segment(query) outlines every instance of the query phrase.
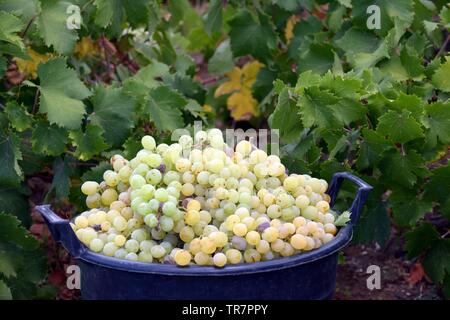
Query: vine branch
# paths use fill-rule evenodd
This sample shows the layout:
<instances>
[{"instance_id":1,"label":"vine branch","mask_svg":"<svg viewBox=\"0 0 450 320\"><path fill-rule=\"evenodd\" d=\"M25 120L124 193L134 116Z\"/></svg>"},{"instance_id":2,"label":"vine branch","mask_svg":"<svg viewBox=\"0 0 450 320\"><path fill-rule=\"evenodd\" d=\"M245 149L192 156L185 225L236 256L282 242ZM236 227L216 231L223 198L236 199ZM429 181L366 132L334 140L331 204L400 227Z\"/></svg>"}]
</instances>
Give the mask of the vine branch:
<instances>
[{"instance_id":1,"label":"vine branch","mask_svg":"<svg viewBox=\"0 0 450 320\"><path fill-rule=\"evenodd\" d=\"M21 34L21 38L24 38L29 29L34 21L37 17L37 14L33 15L27 24L25 28L22 32Z\"/></svg>"}]
</instances>

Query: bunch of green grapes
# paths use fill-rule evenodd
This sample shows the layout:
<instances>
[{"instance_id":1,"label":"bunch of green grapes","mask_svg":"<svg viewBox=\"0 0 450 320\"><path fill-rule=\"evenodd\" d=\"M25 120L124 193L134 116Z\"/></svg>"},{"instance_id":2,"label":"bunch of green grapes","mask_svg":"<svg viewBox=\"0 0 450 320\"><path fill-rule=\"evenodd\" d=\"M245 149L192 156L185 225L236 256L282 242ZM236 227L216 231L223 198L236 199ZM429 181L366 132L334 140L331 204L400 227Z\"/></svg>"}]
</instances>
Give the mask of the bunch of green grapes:
<instances>
[{"instance_id":1,"label":"bunch of green grapes","mask_svg":"<svg viewBox=\"0 0 450 320\"><path fill-rule=\"evenodd\" d=\"M337 228L348 215L339 217L329 208L330 197L326 193L328 186L327 181L306 175L288 173L278 156L270 155L244 140L239 142L234 150L226 145L221 131L217 129L197 132L194 138L187 135L181 136L178 143L157 145L153 136L144 136L141 141L143 148L129 161L118 155L111 157L112 169L105 172L101 183L90 181L84 183L80 189L87 196L86 205L90 210L84 212L73 221L72 226L77 236L90 250L118 258L146 262L176 263L181 266L192 264L222 267L227 264L248 263L270 260L312 250L332 241L337 232Z\"/></svg>"}]
</instances>

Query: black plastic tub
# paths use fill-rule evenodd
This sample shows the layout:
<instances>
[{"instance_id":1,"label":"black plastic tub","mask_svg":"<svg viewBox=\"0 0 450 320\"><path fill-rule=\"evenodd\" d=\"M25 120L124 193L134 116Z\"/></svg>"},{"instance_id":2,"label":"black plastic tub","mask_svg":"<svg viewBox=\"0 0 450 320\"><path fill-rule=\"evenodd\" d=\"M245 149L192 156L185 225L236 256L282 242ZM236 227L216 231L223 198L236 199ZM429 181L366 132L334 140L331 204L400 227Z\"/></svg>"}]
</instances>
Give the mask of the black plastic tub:
<instances>
[{"instance_id":1,"label":"black plastic tub","mask_svg":"<svg viewBox=\"0 0 450 320\"><path fill-rule=\"evenodd\" d=\"M191 300L195 299L208 300L236 300L247 299L292 300L331 299L334 293L338 252L351 241L353 227L357 222L363 206L372 187L360 179L346 172L334 174L328 190L333 205L343 180L348 179L357 185L359 189L349 210L352 214L350 223L340 229L335 239L319 248L309 252L273 260L248 264L228 265L223 268L218 268L211 266L197 266L179 267L175 265L137 262L118 259L91 252L78 240L67 220L62 219L53 212L48 205L36 207L43 216L54 239L62 244L77 261L81 271L81 290L83 299L108 299Z\"/></svg>"}]
</instances>

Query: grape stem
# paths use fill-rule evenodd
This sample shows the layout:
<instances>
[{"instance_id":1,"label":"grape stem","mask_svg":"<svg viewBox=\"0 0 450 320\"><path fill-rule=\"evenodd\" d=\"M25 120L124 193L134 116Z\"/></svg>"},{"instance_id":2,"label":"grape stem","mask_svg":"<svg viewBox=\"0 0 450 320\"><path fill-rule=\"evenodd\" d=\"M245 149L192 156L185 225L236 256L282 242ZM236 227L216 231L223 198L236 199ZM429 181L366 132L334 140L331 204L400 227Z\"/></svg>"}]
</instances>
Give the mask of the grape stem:
<instances>
[{"instance_id":1,"label":"grape stem","mask_svg":"<svg viewBox=\"0 0 450 320\"><path fill-rule=\"evenodd\" d=\"M38 99L40 94L40 90L41 89L37 88L34 99L32 110L32 114L36 114L36 113L38 110Z\"/></svg>"},{"instance_id":2,"label":"grape stem","mask_svg":"<svg viewBox=\"0 0 450 320\"><path fill-rule=\"evenodd\" d=\"M435 59L439 57L445 50L450 41L450 34L448 34L445 40L437 53L435 57Z\"/></svg>"},{"instance_id":3,"label":"grape stem","mask_svg":"<svg viewBox=\"0 0 450 320\"><path fill-rule=\"evenodd\" d=\"M33 15L27 24L25 28L22 32L21 34L21 38L24 38L29 29L31 25L37 17L38 15L36 14L34 15Z\"/></svg>"}]
</instances>

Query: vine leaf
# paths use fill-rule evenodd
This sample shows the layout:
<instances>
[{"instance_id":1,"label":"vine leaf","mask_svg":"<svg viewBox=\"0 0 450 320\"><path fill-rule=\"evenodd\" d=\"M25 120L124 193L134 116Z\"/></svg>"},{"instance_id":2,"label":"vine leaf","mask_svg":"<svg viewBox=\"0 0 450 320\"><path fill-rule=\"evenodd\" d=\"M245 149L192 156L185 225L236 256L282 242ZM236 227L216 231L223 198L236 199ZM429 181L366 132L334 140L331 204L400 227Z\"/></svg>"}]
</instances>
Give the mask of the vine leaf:
<instances>
[{"instance_id":1,"label":"vine leaf","mask_svg":"<svg viewBox=\"0 0 450 320\"><path fill-rule=\"evenodd\" d=\"M299 137L302 130L302 128L299 124L296 116L291 116L298 114L298 107L293 99L290 98L288 88L284 88L278 97L278 101L274 111L270 116L268 121L272 129L278 129L280 133L280 136L284 141L289 142Z\"/></svg>"},{"instance_id":2,"label":"vine leaf","mask_svg":"<svg viewBox=\"0 0 450 320\"><path fill-rule=\"evenodd\" d=\"M434 202L439 203L443 214L448 218L450 218L450 199L448 196L448 191L450 188L450 164L442 167L434 169L430 178L428 182L425 187L424 199L430 201Z\"/></svg>"},{"instance_id":3,"label":"vine leaf","mask_svg":"<svg viewBox=\"0 0 450 320\"><path fill-rule=\"evenodd\" d=\"M415 225L419 219L420 219L428 212L432 210L432 204L416 198L411 199L406 199L406 201L398 202L393 202L392 209L393 213L393 217L397 224L402 227L410 227Z\"/></svg>"},{"instance_id":4,"label":"vine leaf","mask_svg":"<svg viewBox=\"0 0 450 320\"><path fill-rule=\"evenodd\" d=\"M420 124L411 116L411 112L405 110L401 113L396 111L391 110L379 118L379 122L377 128L377 132L382 135L389 136L392 141L401 143L405 143L418 138L423 137L423 132Z\"/></svg>"},{"instance_id":5,"label":"vine leaf","mask_svg":"<svg viewBox=\"0 0 450 320\"><path fill-rule=\"evenodd\" d=\"M58 125L50 124L46 121L42 120L36 124L34 128L30 139L32 146L33 151L39 154L43 154L51 156L56 156L61 154L65 151L68 140L68 133L66 129L56 126Z\"/></svg>"},{"instance_id":6,"label":"vine leaf","mask_svg":"<svg viewBox=\"0 0 450 320\"><path fill-rule=\"evenodd\" d=\"M60 156L54 160L53 165L53 171L54 173L52 183L46 197L54 190L55 194L58 199L66 198L69 194L71 184L70 175L70 169L67 157L64 158L64 161Z\"/></svg>"},{"instance_id":7,"label":"vine leaf","mask_svg":"<svg viewBox=\"0 0 450 320\"><path fill-rule=\"evenodd\" d=\"M436 71L433 76L432 79L433 84L440 90L444 91L445 92L450 92L450 76L449 78L450 70L450 56L446 56L446 62L441 65L440 66Z\"/></svg>"},{"instance_id":8,"label":"vine leaf","mask_svg":"<svg viewBox=\"0 0 450 320\"><path fill-rule=\"evenodd\" d=\"M206 33L210 36L214 33L220 31L220 30L222 26L222 0L212 0L206 13L204 19L204 26Z\"/></svg>"},{"instance_id":9,"label":"vine leaf","mask_svg":"<svg viewBox=\"0 0 450 320\"><path fill-rule=\"evenodd\" d=\"M436 146L438 138L442 143L446 144L450 143L450 103L436 102L438 103L430 104L425 106L425 115L423 119L423 122L426 128L429 129L429 135L432 139L431 146Z\"/></svg>"},{"instance_id":10,"label":"vine leaf","mask_svg":"<svg viewBox=\"0 0 450 320\"><path fill-rule=\"evenodd\" d=\"M22 132L31 127L34 120L23 105L19 105L16 101L9 101L6 105L5 109L5 113L6 113L12 125L18 132Z\"/></svg>"},{"instance_id":11,"label":"vine leaf","mask_svg":"<svg viewBox=\"0 0 450 320\"><path fill-rule=\"evenodd\" d=\"M24 24L19 18L12 14L4 11L0 11L0 40L10 43L20 48L20 49L24 49L24 45L22 39L17 33L23 28Z\"/></svg>"},{"instance_id":12,"label":"vine leaf","mask_svg":"<svg viewBox=\"0 0 450 320\"><path fill-rule=\"evenodd\" d=\"M64 59L60 58L56 58L39 65L38 69L38 73L40 81L40 108L39 112L46 113L50 123L54 123L61 127L72 129L77 129L80 127L82 118L85 113L85 107L82 100L90 96L92 94L79 78L75 70L67 68Z\"/></svg>"},{"instance_id":13,"label":"vine leaf","mask_svg":"<svg viewBox=\"0 0 450 320\"><path fill-rule=\"evenodd\" d=\"M250 54L262 61L267 60L270 55L270 50L275 49L277 41L277 36L269 19L266 15L261 14L258 16L259 20L258 23L248 10L240 10L229 23L231 27L230 34L231 46L234 56L237 57Z\"/></svg>"},{"instance_id":14,"label":"vine leaf","mask_svg":"<svg viewBox=\"0 0 450 320\"><path fill-rule=\"evenodd\" d=\"M8 214L0 213L0 276L5 282L0 281L0 298L9 299L13 297L17 299L23 299L25 291L29 291L33 295L33 289L39 281L41 281L45 274L45 255L40 249L40 245L38 241L31 236L26 229L22 227L19 220L15 216Z\"/></svg>"},{"instance_id":15,"label":"vine leaf","mask_svg":"<svg viewBox=\"0 0 450 320\"><path fill-rule=\"evenodd\" d=\"M226 72L230 72L234 67L233 56L230 48L230 44L229 40L225 40L218 46L213 55L210 59L208 63L208 73L215 75L222 74Z\"/></svg>"},{"instance_id":16,"label":"vine leaf","mask_svg":"<svg viewBox=\"0 0 450 320\"><path fill-rule=\"evenodd\" d=\"M23 173L18 161L22 159L22 154L19 148L19 139L14 134L6 135L0 132L0 154L2 155L0 158L0 185L10 187L14 186L18 186L20 182L23 178Z\"/></svg>"},{"instance_id":17,"label":"vine leaf","mask_svg":"<svg viewBox=\"0 0 450 320\"><path fill-rule=\"evenodd\" d=\"M438 283L442 283L446 275L450 275L450 239L439 239L431 246L425 257L423 261L423 265L426 273L434 282Z\"/></svg>"},{"instance_id":18,"label":"vine leaf","mask_svg":"<svg viewBox=\"0 0 450 320\"><path fill-rule=\"evenodd\" d=\"M81 160L86 160L90 159L94 156L99 154L108 148L108 146L105 142L103 136L104 130L99 126L92 124L88 124L84 132L80 131L71 131L69 134L73 144L76 148L74 155Z\"/></svg>"},{"instance_id":19,"label":"vine leaf","mask_svg":"<svg viewBox=\"0 0 450 320\"><path fill-rule=\"evenodd\" d=\"M359 155L357 160L356 165L359 170L363 170L369 167L375 167L382 158L384 152L394 147L392 144L381 136L375 131L367 128L363 128L362 131L363 141L360 147L359 151Z\"/></svg>"},{"instance_id":20,"label":"vine leaf","mask_svg":"<svg viewBox=\"0 0 450 320\"><path fill-rule=\"evenodd\" d=\"M347 211L345 211L339 215L338 216L335 221L335 225L341 227L345 226L350 220L351 212Z\"/></svg>"},{"instance_id":21,"label":"vine leaf","mask_svg":"<svg viewBox=\"0 0 450 320\"><path fill-rule=\"evenodd\" d=\"M334 95L329 92L320 90L318 87L313 87L309 88L305 88L304 93L299 97L298 102L300 109L301 118L304 126L309 127L316 125L323 127L333 127L340 126L340 123L334 114L331 106L337 103L339 99Z\"/></svg>"},{"instance_id":22,"label":"vine leaf","mask_svg":"<svg viewBox=\"0 0 450 320\"><path fill-rule=\"evenodd\" d=\"M381 161L379 167L384 176L384 179L394 184L402 186L406 188L413 186L417 182L417 178L416 174L422 173L424 160L415 150L411 150L406 154L402 154L395 150L391 151L392 152L387 152Z\"/></svg>"},{"instance_id":23,"label":"vine leaf","mask_svg":"<svg viewBox=\"0 0 450 320\"><path fill-rule=\"evenodd\" d=\"M369 196L369 199L366 205L366 209L362 215L358 223L355 228L355 240L359 243L365 243L375 241L383 247L384 247L390 237L391 225L387 209L387 205L384 201L380 201L379 197Z\"/></svg>"},{"instance_id":24,"label":"vine leaf","mask_svg":"<svg viewBox=\"0 0 450 320\"><path fill-rule=\"evenodd\" d=\"M65 54L70 54L73 50L78 37L76 30L67 28L67 20L69 16L66 12L67 8L72 4L70 2L54 0L50 0L48 1L41 1L41 12L39 16L38 27L39 25L40 34L44 40L45 44L49 47L52 46L58 53Z\"/></svg>"},{"instance_id":25,"label":"vine leaf","mask_svg":"<svg viewBox=\"0 0 450 320\"><path fill-rule=\"evenodd\" d=\"M0 280L0 300L11 300L12 298L12 294L10 289L3 280Z\"/></svg>"},{"instance_id":26,"label":"vine leaf","mask_svg":"<svg viewBox=\"0 0 450 320\"><path fill-rule=\"evenodd\" d=\"M124 93L122 88L118 88L98 86L94 95L91 100L93 105L94 111L89 118L90 118L93 123L97 124L103 128L106 142L112 146L120 146L126 139L129 134L134 122L133 117L135 106L133 99L131 99Z\"/></svg>"},{"instance_id":27,"label":"vine leaf","mask_svg":"<svg viewBox=\"0 0 450 320\"><path fill-rule=\"evenodd\" d=\"M180 109L187 104L187 100L177 92L166 86L161 86L150 90L145 107L145 112L149 114L151 119L154 123L158 131L172 131L178 128L182 128L184 125L182 114Z\"/></svg>"},{"instance_id":28,"label":"vine leaf","mask_svg":"<svg viewBox=\"0 0 450 320\"><path fill-rule=\"evenodd\" d=\"M169 75L169 67L165 64L155 61L150 64L140 69L137 74L132 77L125 80L123 87L124 92L137 100L141 101L145 99L145 98L148 93L149 89L153 89L162 83L156 79Z\"/></svg>"}]
</instances>

